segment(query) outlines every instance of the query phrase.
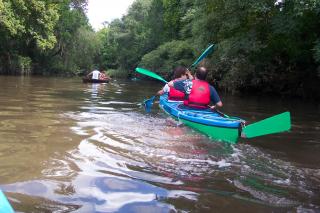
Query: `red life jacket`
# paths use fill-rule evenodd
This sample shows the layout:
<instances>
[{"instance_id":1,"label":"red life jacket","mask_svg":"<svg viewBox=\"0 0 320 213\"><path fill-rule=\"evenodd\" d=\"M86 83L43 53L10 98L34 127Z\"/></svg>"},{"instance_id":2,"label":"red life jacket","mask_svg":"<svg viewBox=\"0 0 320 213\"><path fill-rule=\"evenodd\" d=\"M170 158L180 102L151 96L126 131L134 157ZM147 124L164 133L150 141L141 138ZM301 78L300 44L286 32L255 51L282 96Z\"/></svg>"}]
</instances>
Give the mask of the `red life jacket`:
<instances>
[{"instance_id":1,"label":"red life jacket","mask_svg":"<svg viewBox=\"0 0 320 213\"><path fill-rule=\"evenodd\" d=\"M175 88L170 86L169 95L168 93L168 98L169 100L178 101L183 101L185 99L185 95L184 93L180 91L175 89Z\"/></svg>"},{"instance_id":2,"label":"red life jacket","mask_svg":"<svg viewBox=\"0 0 320 213\"><path fill-rule=\"evenodd\" d=\"M210 86L206 81L198 80L192 80L192 88L190 93L188 99L184 101L184 105L188 106L189 107L201 109L205 109L209 107L208 105L210 104Z\"/></svg>"}]
</instances>

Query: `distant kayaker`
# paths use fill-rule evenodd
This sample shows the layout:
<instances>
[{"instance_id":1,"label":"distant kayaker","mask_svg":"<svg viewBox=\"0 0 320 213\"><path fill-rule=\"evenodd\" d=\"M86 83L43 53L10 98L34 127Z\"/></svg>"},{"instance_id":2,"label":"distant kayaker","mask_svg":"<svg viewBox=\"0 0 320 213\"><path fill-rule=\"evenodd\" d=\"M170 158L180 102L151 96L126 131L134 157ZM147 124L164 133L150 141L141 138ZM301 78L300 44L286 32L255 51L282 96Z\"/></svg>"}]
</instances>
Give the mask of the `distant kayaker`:
<instances>
[{"instance_id":1,"label":"distant kayaker","mask_svg":"<svg viewBox=\"0 0 320 213\"><path fill-rule=\"evenodd\" d=\"M220 98L215 88L212 86L205 80L207 76L207 71L205 67L198 67L197 71L196 69L195 79L192 80L188 79L176 81L169 81L168 85L184 93L185 95L184 105L192 108L201 109L205 109L210 108L214 109L216 107L222 107L222 103ZM209 107L210 101L215 105Z\"/></svg>"},{"instance_id":2,"label":"distant kayaker","mask_svg":"<svg viewBox=\"0 0 320 213\"><path fill-rule=\"evenodd\" d=\"M88 74L87 77L88 78L92 77L91 78L91 79L96 80L98 80L100 78L101 74L99 70L94 70Z\"/></svg>"},{"instance_id":3,"label":"distant kayaker","mask_svg":"<svg viewBox=\"0 0 320 213\"><path fill-rule=\"evenodd\" d=\"M172 86L170 86L167 84L156 94L161 95L165 94L163 93L168 93L168 100L175 101L183 101L185 96L186 95L182 92L176 89ZM179 66L174 69L174 78L173 82L180 81L180 80L193 79L193 77L188 69L182 66Z\"/></svg>"}]
</instances>

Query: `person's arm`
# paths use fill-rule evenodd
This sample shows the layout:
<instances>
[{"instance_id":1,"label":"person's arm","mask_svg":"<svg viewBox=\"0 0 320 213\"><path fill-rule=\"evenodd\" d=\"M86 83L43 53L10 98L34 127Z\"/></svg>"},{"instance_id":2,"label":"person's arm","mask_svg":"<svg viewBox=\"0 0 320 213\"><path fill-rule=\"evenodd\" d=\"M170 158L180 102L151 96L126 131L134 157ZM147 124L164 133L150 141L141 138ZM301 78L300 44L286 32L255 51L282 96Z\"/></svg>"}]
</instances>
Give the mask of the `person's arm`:
<instances>
[{"instance_id":1,"label":"person's arm","mask_svg":"<svg viewBox=\"0 0 320 213\"><path fill-rule=\"evenodd\" d=\"M215 108L219 107L219 108L223 106L222 102L220 101L218 102L214 105L210 106L211 109L215 109Z\"/></svg>"},{"instance_id":2,"label":"person's arm","mask_svg":"<svg viewBox=\"0 0 320 213\"><path fill-rule=\"evenodd\" d=\"M168 93L170 90L170 88L168 84L166 84L162 89L157 92L157 96L158 94L159 96L165 94L163 93Z\"/></svg>"},{"instance_id":3,"label":"person's arm","mask_svg":"<svg viewBox=\"0 0 320 213\"><path fill-rule=\"evenodd\" d=\"M194 78L191 73L189 69L188 68L186 74L188 79L193 80Z\"/></svg>"},{"instance_id":4,"label":"person's arm","mask_svg":"<svg viewBox=\"0 0 320 213\"><path fill-rule=\"evenodd\" d=\"M214 105L209 108L213 109L217 107L222 107L223 105L223 104L215 88L211 86L210 87L210 98Z\"/></svg>"},{"instance_id":5,"label":"person's arm","mask_svg":"<svg viewBox=\"0 0 320 213\"><path fill-rule=\"evenodd\" d=\"M90 72L87 76L88 77L90 77L91 74L92 76L93 72L94 71Z\"/></svg>"},{"instance_id":6,"label":"person's arm","mask_svg":"<svg viewBox=\"0 0 320 213\"><path fill-rule=\"evenodd\" d=\"M160 96L164 94L163 89L162 89L158 91L156 95Z\"/></svg>"},{"instance_id":7,"label":"person's arm","mask_svg":"<svg viewBox=\"0 0 320 213\"><path fill-rule=\"evenodd\" d=\"M174 87L174 81L173 80L169 82L166 84L170 87Z\"/></svg>"}]
</instances>

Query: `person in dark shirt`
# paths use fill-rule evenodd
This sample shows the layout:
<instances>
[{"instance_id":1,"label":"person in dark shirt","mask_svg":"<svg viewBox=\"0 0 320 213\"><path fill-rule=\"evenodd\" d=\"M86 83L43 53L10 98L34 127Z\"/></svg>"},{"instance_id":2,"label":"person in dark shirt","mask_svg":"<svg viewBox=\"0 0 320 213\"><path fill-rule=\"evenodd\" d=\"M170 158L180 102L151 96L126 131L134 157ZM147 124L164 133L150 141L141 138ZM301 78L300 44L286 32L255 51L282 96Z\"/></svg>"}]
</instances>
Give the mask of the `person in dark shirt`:
<instances>
[{"instance_id":1,"label":"person in dark shirt","mask_svg":"<svg viewBox=\"0 0 320 213\"><path fill-rule=\"evenodd\" d=\"M207 71L205 67L200 67L196 70L195 79L189 79L177 81L171 81L167 84L175 88L175 89L185 93L186 97L184 101L184 105L192 108L201 109L205 109L210 108L214 109L216 107L222 107L223 105L221 100L215 88L212 86L205 80L207 76ZM211 101L215 105L209 106L209 105Z\"/></svg>"},{"instance_id":2,"label":"person in dark shirt","mask_svg":"<svg viewBox=\"0 0 320 213\"><path fill-rule=\"evenodd\" d=\"M172 101L183 101L185 96L184 93L172 87L169 87L167 83L161 90L157 92L157 95L163 95L164 93L168 93L168 99ZM173 81L176 82L174 81L184 80L188 78L193 78L191 74L188 69L182 66L179 66L174 69L174 76Z\"/></svg>"}]
</instances>

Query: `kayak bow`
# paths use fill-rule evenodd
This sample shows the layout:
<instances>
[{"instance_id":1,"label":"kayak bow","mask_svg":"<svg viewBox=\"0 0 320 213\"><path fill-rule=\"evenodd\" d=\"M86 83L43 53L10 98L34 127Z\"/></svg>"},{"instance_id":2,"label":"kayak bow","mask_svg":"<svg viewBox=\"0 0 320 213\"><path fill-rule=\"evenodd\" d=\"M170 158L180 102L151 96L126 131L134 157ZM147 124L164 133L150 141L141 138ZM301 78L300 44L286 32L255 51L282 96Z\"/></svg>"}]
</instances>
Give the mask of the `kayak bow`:
<instances>
[{"instance_id":1,"label":"kayak bow","mask_svg":"<svg viewBox=\"0 0 320 213\"><path fill-rule=\"evenodd\" d=\"M2 191L0 189L0 213L14 213L14 211L6 197Z\"/></svg>"}]
</instances>

